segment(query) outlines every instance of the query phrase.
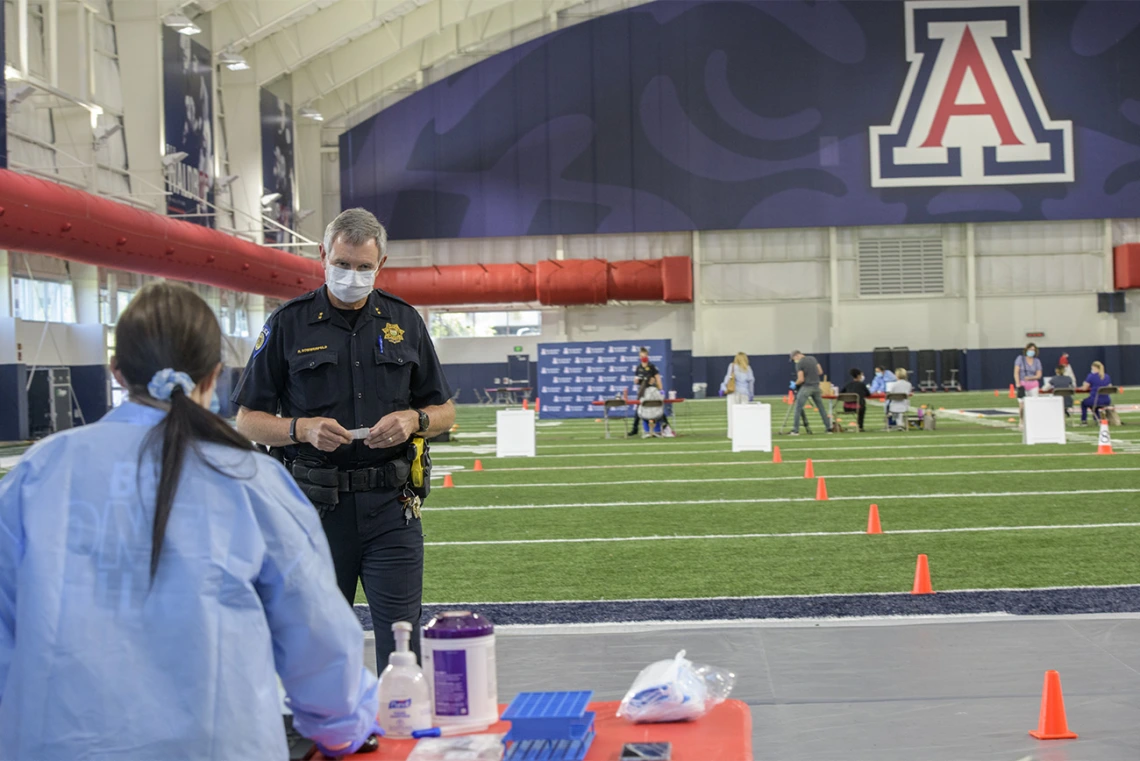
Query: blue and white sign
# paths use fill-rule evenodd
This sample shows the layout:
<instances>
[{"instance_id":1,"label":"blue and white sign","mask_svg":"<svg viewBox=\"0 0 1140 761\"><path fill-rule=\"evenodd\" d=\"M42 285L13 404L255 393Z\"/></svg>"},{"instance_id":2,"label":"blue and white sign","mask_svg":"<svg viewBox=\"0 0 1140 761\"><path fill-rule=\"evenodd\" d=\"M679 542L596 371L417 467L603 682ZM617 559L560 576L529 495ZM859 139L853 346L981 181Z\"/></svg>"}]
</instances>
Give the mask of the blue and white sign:
<instances>
[{"instance_id":1,"label":"blue and white sign","mask_svg":"<svg viewBox=\"0 0 1140 761\"><path fill-rule=\"evenodd\" d=\"M1072 121L1051 119L1028 64L1031 55L1028 0L983 0L967 3L956 0L906 3L906 55L910 68L891 125L870 127L872 187L999 185L1068 182L1074 181Z\"/></svg>"},{"instance_id":2,"label":"blue and white sign","mask_svg":"<svg viewBox=\"0 0 1140 761\"><path fill-rule=\"evenodd\" d=\"M671 340L650 340L640 342L578 342L539 345L537 395L541 400L540 417L544 419L592 418L602 416L602 408L591 403L622 396L623 390L630 399L636 398L637 390L635 372L639 363L639 349L643 346L649 350L650 362L657 366L666 396L672 385ZM633 414L631 406L624 414Z\"/></svg>"}]
</instances>

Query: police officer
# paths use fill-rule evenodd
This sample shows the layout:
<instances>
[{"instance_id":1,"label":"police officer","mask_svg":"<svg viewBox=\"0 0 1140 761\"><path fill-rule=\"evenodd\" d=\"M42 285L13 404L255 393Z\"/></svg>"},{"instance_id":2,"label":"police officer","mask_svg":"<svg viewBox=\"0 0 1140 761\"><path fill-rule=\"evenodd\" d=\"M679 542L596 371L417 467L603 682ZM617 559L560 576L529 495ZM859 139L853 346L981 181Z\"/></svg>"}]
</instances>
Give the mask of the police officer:
<instances>
[{"instance_id":1,"label":"police officer","mask_svg":"<svg viewBox=\"0 0 1140 761\"><path fill-rule=\"evenodd\" d=\"M424 322L416 310L401 299L374 288L375 277L385 261L387 233L372 214L360 208L343 212L326 228L321 254L327 285L288 302L271 315L256 340L253 353L231 399L239 408L236 428L248 438L269 447L283 448L285 463L322 516L341 593L353 603L359 578L369 604L376 639L377 667L383 669L394 646L391 623L408 620L417 628L411 640L418 654L423 572L423 535L418 512L399 499L409 475L409 440L414 434L429 438L451 428L455 414L449 389Z\"/></svg>"}]
</instances>

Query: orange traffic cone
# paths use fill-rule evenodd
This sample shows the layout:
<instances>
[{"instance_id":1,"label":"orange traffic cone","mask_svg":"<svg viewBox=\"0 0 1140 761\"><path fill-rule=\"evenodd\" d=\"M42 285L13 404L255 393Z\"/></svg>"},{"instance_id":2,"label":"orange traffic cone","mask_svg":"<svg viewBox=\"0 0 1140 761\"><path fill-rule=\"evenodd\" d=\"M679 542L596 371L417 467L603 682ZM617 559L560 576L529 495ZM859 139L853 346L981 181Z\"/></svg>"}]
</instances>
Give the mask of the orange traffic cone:
<instances>
[{"instance_id":1,"label":"orange traffic cone","mask_svg":"<svg viewBox=\"0 0 1140 761\"><path fill-rule=\"evenodd\" d=\"M1014 399L1012 398L1016 398L1016 392L1014 384L1010 384L1009 391L1009 398Z\"/></svg>"},{"instance_id":2,"label":"orange traffic cone","mask_svg":"<svg viewBox=\"0 0 1140 761\"><path fill-rule=\"evenodd\" d=\"M774 464L778 464L782 463L782 458L779 446L775 446L773 449L772 461Z\"/></svg>"},{"instance_id":3,"label":"orange traffic cone","mask_svg":"<svg viewBox=\"0 0 1140 761\"><path fill-rule=\"evenodd\" d=\"M790 405L794 403L795 399L794 394L791 390L789 390L786 399L786 403Z\"/></svg>"},{"instance_id":4,"label":"orange traffic cone","mask_svg":"<svg viewBox=\"0 0 1140 761\"><path fill-rule=\"evenodd\" d=\"M1038 726L1036 730L1030 730L1029 734L1033 737L1042 740L1067 739L1075 739L1079 736L1068 729L1063 701L1061 684L1058 672L1054 670L1048 670L1045 675Z\"/></svg>"},{"instance_id":5,"label":"orange traffic cone","mask_svg":"<svg viewBox=\"0 0 1140 761\"><path fill-rule=\"evenodd\" d=\"M455 486L453 480L452 475L449 473L444 475L443 488L452 488Z\"/></svg>"},{"instance_id":6,"label":"orange traffic cone","mask_svg":"<svg viewBox=\"0 0 1140 761\"><path fill-rule=\"evenodd\" d=\"M824 477L820 477L817 480L816 501L828 501L827 491Z\"/></svg>"},{"instance_id":7,"label":"orange traffic cone","mask_svg":"<svg viewBox=\"0 0 1140 761\"><path fill-rule=\"evenodd\" d=\"M522 409L527 411L528 407L528 401L525 397L522 402Z\"/></svg>"},{"instance_id":8,"label":"orange traffic cone","mask_svg":"<svg viewBox=\"0 0 1140 761\"><path fill-rule=\"evenodd\" d=\"M1000 395L998 390L996 388L994 391L994 396L997 397Z\"/></svg>"},{"instance_id":9,"label":"orange traffic cone","mask_svg":"<svg viewBox=\"0 0 1140 761\"><path fill-rule=\"evenodd\" d=\"M871 504L869 512L866 534L882 534L882 532L877 504Z\"/></svg>"},{"instance_id":10,"label":"orange traffic cone","mask_svg":"<svg viewBox=\"0 0 1140 761\"><path fill-rule=\"evenodd\" d=\"M807 479L814 478L814 472L812 460L809 457L806 461L805 468L804 478Z\"/></svg>"},{"instance_id":11,"label":"orange traffic cone","mask_svg":"<svg viewBox=\"0 0 1140 761\"><path fill-rule=\"evenodd\" d=\"M475 472L480 472L484 470L483 465L480 459L476 459L474 463L473 470Z\"/></svg>"},{"instance_id":12,"label":"orange traffic cone","mask_svg":"<svg viewBox=\"0 0 1140 761\"><path fill-rule=\"evenodd\" d=\"M540 398L536 397L535 401L534 406L535 411L538 412L540 411Z\"/></svg>"},{"instance_id":13,"label":"orange traffic cone","mask_svg":"<svg viewBox=\"0 0 1140 761\"><path fill-rule=\"evenodd\" d=\"M1107 420L1101 420L1099 433L1097 454L1106 455L1114 454Z\"/></svg>"},{"instance_id":14,"label":"orange traffic cone","mask_svg":"<svg viewBox=\"0 0 1140 761\"><path fill-rule=\"evenodd\" d=\"M911 594L917 595L922 594L934 594L931 583L927 555L919 554L917 559L914 583Z\"/></svg>"}]
</instances>

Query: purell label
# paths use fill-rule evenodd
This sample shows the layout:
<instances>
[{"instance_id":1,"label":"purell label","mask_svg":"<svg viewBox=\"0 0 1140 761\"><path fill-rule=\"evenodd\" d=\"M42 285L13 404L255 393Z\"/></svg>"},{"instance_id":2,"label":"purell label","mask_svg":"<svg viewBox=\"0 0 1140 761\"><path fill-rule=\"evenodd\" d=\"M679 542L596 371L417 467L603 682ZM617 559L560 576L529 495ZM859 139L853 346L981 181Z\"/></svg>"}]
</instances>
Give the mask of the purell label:
<instances>
[{"instance_id":1,"label":"purell label","mask_svg":"<svg viewBox=\"0 0 1140 761\"><path fill-rule=\"evenodd\" d=\"M388 706L390 710L397 709L405 709L410 708L412 704L412 700L410 698L405 700L396 700L390 701Z\"/></svg>"}]
</instances>

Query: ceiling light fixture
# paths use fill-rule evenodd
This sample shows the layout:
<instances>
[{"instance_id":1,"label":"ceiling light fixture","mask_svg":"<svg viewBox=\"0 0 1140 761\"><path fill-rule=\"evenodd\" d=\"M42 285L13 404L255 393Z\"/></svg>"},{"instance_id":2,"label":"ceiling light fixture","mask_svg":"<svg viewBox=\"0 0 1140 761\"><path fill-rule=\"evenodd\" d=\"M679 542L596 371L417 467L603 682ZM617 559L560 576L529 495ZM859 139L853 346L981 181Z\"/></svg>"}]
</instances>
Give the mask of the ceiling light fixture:
<instances>
[{"instance_id":1,"label":"ceiling light fixture","mask_svg":"<svg viewBox=\"0 0 1140 761\"><path fill-rule=\"evenodd\" d=\"M163 24L181 34L188 35L194 35L199 34L202 30L192 21L188 17L181 13L172 13L163 18Z\"/></svg>"},{"instance_id":2,"label":"ceiling light fixture","mask_svg":"<svg viewBox=\"0 0 1140 761\"><path fill-rule=\"evenodd\" d=\"M322 114L314 108L306 106L299 109L297 113L298 115L321 123L324 119Z\"/></svg>"}]
</instances>

